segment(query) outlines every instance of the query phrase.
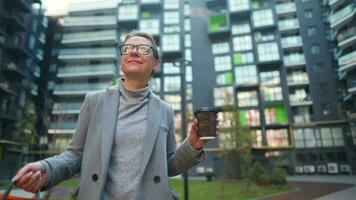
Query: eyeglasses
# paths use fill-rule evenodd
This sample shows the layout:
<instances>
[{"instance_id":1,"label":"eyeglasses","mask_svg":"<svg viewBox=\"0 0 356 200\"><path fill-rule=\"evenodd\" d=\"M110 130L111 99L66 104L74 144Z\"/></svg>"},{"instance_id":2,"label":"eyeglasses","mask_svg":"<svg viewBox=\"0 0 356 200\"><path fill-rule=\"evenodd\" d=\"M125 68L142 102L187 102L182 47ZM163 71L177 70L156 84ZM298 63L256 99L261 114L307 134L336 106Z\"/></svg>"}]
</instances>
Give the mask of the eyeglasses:
<instances>
[{"instance_id":1,"label":"eyeglasses","mask_svg":"<svg viewBox=\"0 0 356 200\"><path fill-rule=\"evenodd\" d=\"M133 52L134 49L136 49L136 52L139 54L143 55L147 55L151 53L152 51L152 46L148 45L141 44L137 45L125 44L120 46L120 51L121 55L127 55Z\"/></svg>"}]
</instances>

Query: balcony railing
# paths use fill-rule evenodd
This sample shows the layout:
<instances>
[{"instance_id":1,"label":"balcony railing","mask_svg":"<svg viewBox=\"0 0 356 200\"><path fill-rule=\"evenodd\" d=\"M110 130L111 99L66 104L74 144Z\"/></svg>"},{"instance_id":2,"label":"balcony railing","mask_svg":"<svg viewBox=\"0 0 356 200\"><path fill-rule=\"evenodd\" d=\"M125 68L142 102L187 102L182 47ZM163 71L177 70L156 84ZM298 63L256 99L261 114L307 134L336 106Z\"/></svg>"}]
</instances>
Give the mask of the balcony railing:
<instances>
[{"instance_id":1,"label":"balcony railing","mask_svg":"<svg viewBox=\"0 0 356 200\"><path fill-rule=\"evenodd\" d=\"M51 122L50 125L50 127L48 128L53 129L75 129L76 123L76 121L59 121L57 122Z\"/></svg>"},{"instance_id":2,"label":"balcony railing","mask_svg":"<svg viewBox=\"0 0 356 200\"><path fill-rule=\"evenodd\" d=\"M97 72L110 71L114 71L115 69L115 65L111 64L102 64L100 65L80 66L70 66L62 67L58 69L58 74L79 73L84 72Z\"/></svg>"},{"instance_id":3,"label":"balcony railing","mask_svg":"<svg viewBox=\"0 0 356 200\"><path fill-rule=\"evenodd\" d=\"M292 3L288 3L278 4L276 6L276 10L277 14L282 14L294 12L296 11L296 7L294 2L290 2Z\"/></svg>"},{"instance_id":4,"label":"balcony railing","mask_svg":"<svg viewBox=\"0 0 356 200\"><path fill-rule=\"evenodd\" d=\"M283 30L298 29L299 27L299 23L297 19L289 19L287 20L282 20L278 22L279 28L279 29L283 31Z\"/></svg>"},{"instance_id":5,"label":"balcony railing","mask_svg":"<svg viewBox=\"0 0 356 200\"><path fill-rule=\"evenodd\" d=\"M294 122L299 124L300 123L307 123L311 121L311 116L309 114L305 114L303 115L294 115Z\"/></svg>"},{"instance_id":6,"label":"balcony railing","mask_svg":"<svg viewBox=\"0 0 356 200\"><path fill-rule=\"evenodd\" d=\"M347 18L353 13L356 11L355 8L355 4L353 3L349 5L338 11L334 13L330 16L330 22L332 28Z\"/></svg>"},{"instance_id":7,"label":"balcony railing","mask_svg":"<svg viewBox=\"0 0 356 200\"><path fill-rule=\"evenodd\" d=\"M114 30L111 30L107 31L98 31L92 32L74 33L70 33L64 34L62 39L62 43L66 43L76 41L80 41L85 40L85 41L89 40L93 40L97 39L98 40L102 40L107 38L111 38L115 39L116 37L116 31Z\"/></svg>"},{"instance_id":8,"label":"balcony railing","mask_svg":"<svg viewBox=\"0 0 356 200\"><path fill-rule=\"evenodd\" d=\"M116 25L115 16L113 15L108 15L106 16L89 16L81 17L83 16L69 17L65 17L63 22L63 26L77 26L104 25Z\"/></svg>"},{"instance_id":9,"label":"balcony railing","mask_svg":"<svg viewBox=\"0 0 356 200\"><path fill-rule=\"evenodd\" d=\"M116 54L117 52L115 48L82 48L78 49L61 49L59 53L60 57L62 55L85 55L89 54L93 55L104 54Z\"/></svg>"},{"instance_id":10,"label":"balcony railing","mask_svg":"<svg viewBox=\"0 0 356 200\"><path fill-rule=\"evenodd\" d=\"M297 54L292 54L285 56L284 55L283 61L284 59L284 64L286 67L290 66L301 65L305 65L306 62L304 54L303 54L295 53Z\"/></svg>"},{"instance_id":11,"label":"balcony railing","mask_svg":"<svg viewBox=\"0 0 356 200\"><path fill-rule=\"evenodd\" d=\"M55 87L55 91L79 91L98 90L105 89L113 84L111 83L113 82L107 82L105 83L79 83L75 84L73 83L57 84Z\"/></svg>"},{"instance_id":12,"label":"balcony railing","mask_svg":"<svg viewBox=\"0 0 356 200\"><path fill-rule=\"evenodd\" d=\"M282 47L284 48L288 48L293 47L302 46L303 42L302 44L302 38L299 36L290 36L292 37L288 37L282 38L281 43Z\"/></svg>"},{"instance_id":13,"label":"balcony railing","mask_svg":"<svg viewBox=\"0 0 356 200\"><path fill-rule=\"evenodd\" d=\"M308 74L306 73L294 73L291 75L287 76L287 79L288 83L300 83L309 82Z\"/></svg>"},{"instance_id":14,"label":"balcony railing","mask_svg":"<svg viewBox=\"0 0 356 200\"><path fill-rule=\"evenodd\" d=\"M53 106L53 110L59 111L62 110L79 110L81 108L82 102L68 102L66 103L55 103Z\"/></svg>"},{"instance_id":15,"label":"balcony railing","mask_svg":"<svg viewBox=\"0 0 356 200\"><path fill-rule=\"evenodd\" d=\"M338 59L338 62L339 66L342 66L351 64L356 62L356 50L354 50L354 51L343 56Z\"/></svg>"}]
</instances>

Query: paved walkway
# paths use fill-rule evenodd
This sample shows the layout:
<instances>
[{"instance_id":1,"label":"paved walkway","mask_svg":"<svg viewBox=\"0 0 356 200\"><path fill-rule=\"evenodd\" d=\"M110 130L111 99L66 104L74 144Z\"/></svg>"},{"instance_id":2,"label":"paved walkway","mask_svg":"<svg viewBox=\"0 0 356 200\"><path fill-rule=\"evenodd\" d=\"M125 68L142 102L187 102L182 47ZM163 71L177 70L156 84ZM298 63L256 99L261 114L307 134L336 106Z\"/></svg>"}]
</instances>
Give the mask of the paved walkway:
<instances>
[{"instance_id":1,"label":"paved walkway","mask_svg":"<svg viewBox=\"0 0 356 200\"><path fill-rule=\"evenodd\" d=\"M356 193L356 176L326 176L311 175L307 176L292 176L287 178L288 184L298 189L297 191L278 195L265 198L261 198L264 200L306 200L310 199L325 200L350 200L355 199Z\"/></svg>"}]
</instances>

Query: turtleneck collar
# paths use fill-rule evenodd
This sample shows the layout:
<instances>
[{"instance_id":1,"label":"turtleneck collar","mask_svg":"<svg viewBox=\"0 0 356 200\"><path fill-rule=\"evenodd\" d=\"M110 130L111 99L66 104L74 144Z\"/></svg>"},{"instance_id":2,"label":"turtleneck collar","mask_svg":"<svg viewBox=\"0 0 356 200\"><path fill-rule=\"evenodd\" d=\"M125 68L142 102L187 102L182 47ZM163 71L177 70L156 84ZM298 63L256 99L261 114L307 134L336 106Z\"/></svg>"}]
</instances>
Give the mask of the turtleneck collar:
<instances>
[{"instance_id":1,"label":"turtleneck collar","mask_svg":"<svg viewBox=\"0 0 356 200\"><path fill-rule=\"evenodd\" d=\"M134 90L128 89L124 83L124 79L123 77L120 81L119 88L120 94L127 98L127 99L134 100L142 100L148 97L149 93L150 85L147 85L146 87L136 90Z\"/></svg>"}]
</instances>

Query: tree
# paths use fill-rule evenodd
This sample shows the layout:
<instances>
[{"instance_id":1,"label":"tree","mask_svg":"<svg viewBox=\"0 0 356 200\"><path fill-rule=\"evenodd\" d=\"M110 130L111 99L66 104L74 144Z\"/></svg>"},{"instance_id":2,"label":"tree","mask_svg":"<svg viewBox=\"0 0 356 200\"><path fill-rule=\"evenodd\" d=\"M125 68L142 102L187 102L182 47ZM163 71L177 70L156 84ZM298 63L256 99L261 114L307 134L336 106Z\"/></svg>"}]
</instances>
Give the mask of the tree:
<instances>
[{"instance_id":1,"label":"tree","mask_svg":"<svg viewBox=\"0 0 356 200\"><path fill-rule=\"evenodd\" d=\"M223 109L222 116L222 122L221 120L222 127L219 134L221 139L220 141L222 149L222 155L225 161L224 167L227 177L232 178L242 178L247 180L248 184L246 184L246 190L250 191L251 174L252 158L251 149L252 151L252 137L250 132L248 128L241 125L240 120L239 112L235 106L230 106L226 105Z\"/></svg>"},{"instance_id":2,"label":"tree","mask_svg":"<svg viewBox=\"0 0 356 200\"><path fill-rule=\"evenodd\" d=\"M35 108L33 103L29 103L25 109L23 119L19 122L15 124L15 132L13 138L16 141L21 143L27 148L31 147L31 145L36 144L37 140L37 135L35 126L37 121L37 117L35 113Z\"/></svg>"}]
</instances>

